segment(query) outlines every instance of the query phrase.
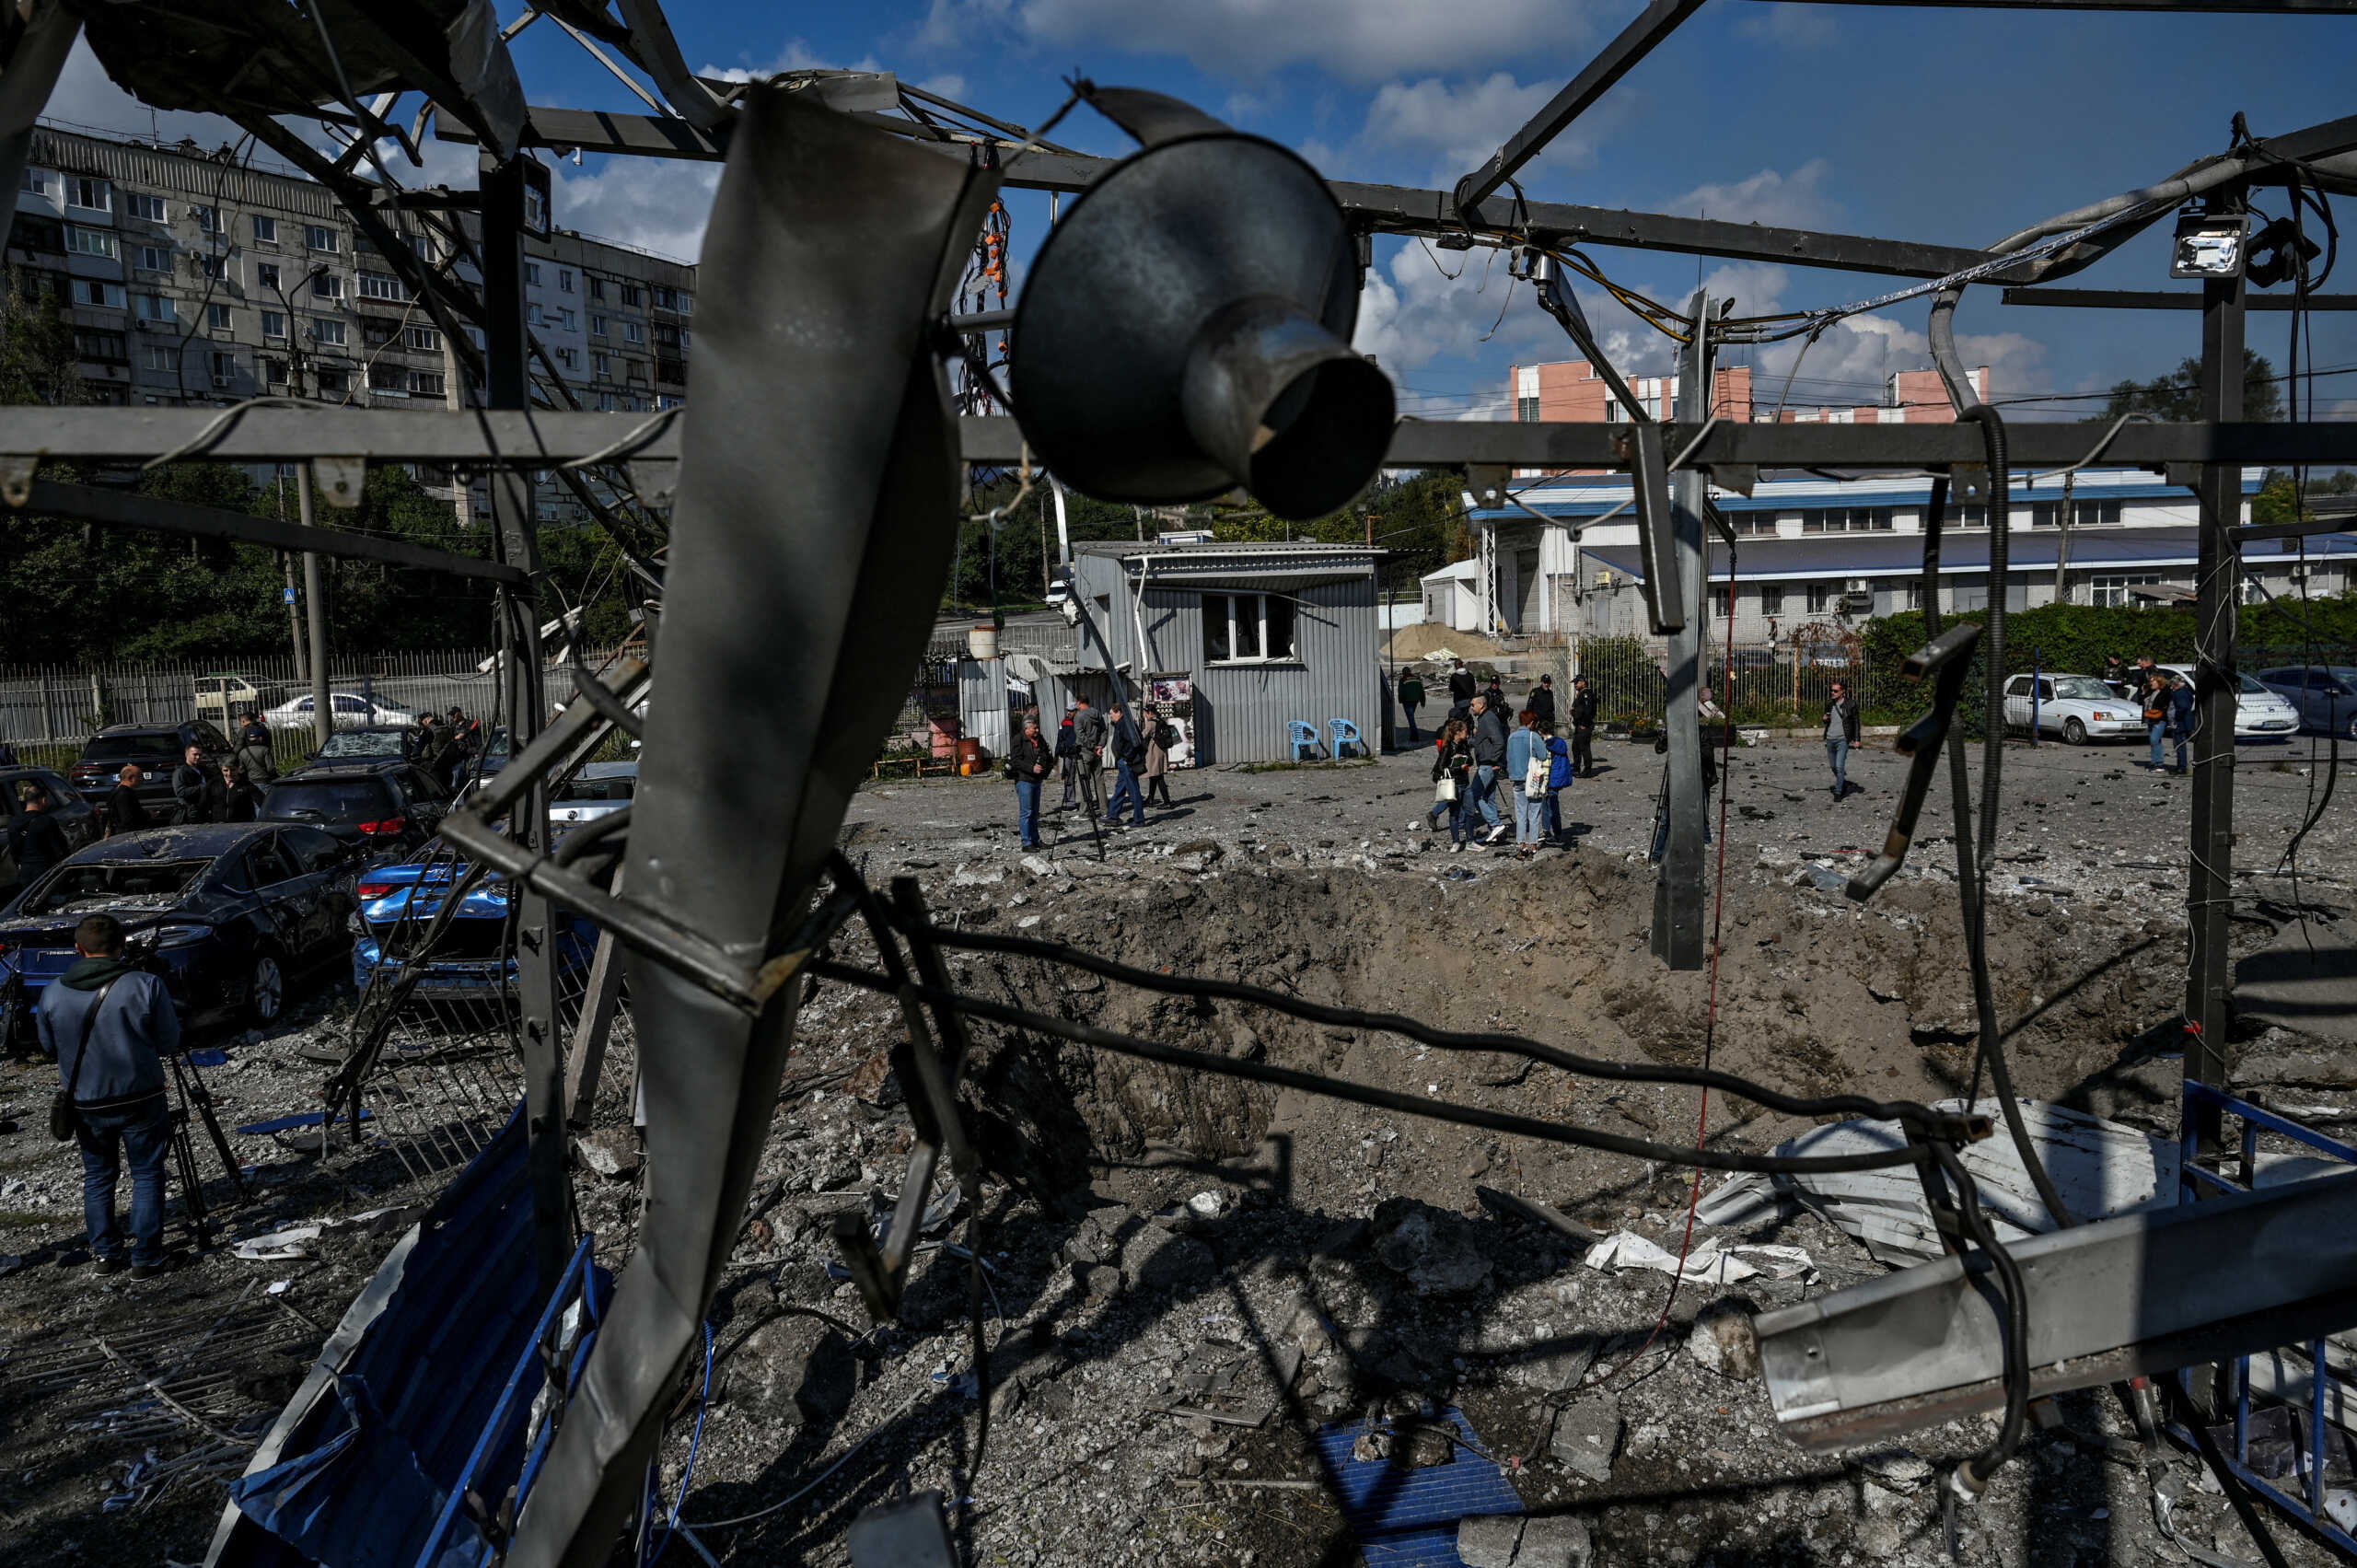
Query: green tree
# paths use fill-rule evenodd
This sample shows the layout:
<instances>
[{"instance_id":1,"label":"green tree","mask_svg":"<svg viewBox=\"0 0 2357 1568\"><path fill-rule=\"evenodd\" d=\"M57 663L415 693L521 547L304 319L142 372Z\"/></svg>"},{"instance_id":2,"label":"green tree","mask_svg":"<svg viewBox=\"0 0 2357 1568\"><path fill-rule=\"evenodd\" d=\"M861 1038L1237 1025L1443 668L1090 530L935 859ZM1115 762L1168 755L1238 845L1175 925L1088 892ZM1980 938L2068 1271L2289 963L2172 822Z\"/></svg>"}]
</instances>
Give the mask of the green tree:
<instances>
[{"instance_id":1,"label":"green tree","mask_svg":"<svg viewBox=\"0 0 2357 1568\"><path fill-rule=\"evenodd\" d=\"M64 303L39 275L11 267L0 290L0 404L74 405L87 401L76 369L74 338Z\"/></svg>"},{"instance_id":2,"label":"green tree","mask_svg":"<svg viewBox=\"0 0 2357 1568\"><path fill-rule=\"evenodd\" d=\"M2112 388L2107 415L2113 419L2137 412L2162 423L2190 423L2200 420L2200 363L2189 356L2174 371L2145 382L2121 380ZM2245 347L2244 421L2274 423L2284 416L2281 386L2268 358Z\"/></svg>"}]
</instances>

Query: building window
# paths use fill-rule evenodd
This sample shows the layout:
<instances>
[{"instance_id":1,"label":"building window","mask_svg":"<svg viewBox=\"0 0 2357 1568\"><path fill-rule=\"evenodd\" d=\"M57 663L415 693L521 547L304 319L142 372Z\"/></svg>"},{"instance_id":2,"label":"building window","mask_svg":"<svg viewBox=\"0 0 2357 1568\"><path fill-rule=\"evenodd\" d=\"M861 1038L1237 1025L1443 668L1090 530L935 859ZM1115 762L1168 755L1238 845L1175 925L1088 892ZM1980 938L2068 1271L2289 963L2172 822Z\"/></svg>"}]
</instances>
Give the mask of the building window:
<instances>
[{"instance_id":1,"label":"building window","mask_svg":"<svg viewBox=\"0 0 2357 1568\"><path fill-rule=\"evenodd\" d=\"M257 378L266 387L276 387L284 385L286 380L286 366L284 361L267 356L258 356L256 363Z\"/></svg>"},{"instance_id":2,"label":"building window","mask_svg":"<svg viewBox=\"0 0 2357 1568\"><path fill-rule=\"evenodd\" d=\"M1539 400L1536 397L1516 397L1515 401L1515 417L1518 422L1534 423L1539 420Z\"/></svg>"},{"instance_id":3,"label":"building window","mask_svg":"<svg viewBox=\"0 0 2357 1568\"><path fill-rule=\"evenodd\" d=\"M1980 505L1968 505L1951 515L1947 521L1947 526L1970 529L1986 529L1989 526L1987 509Z\"/></svg>"},{"instance_id":4,"label":"building window","mask_svg":"<svg viewBox=\"0 0 2357 1568\"><path fill-rule=\"evenodd\" d=\"M199 228L206 234L219 234L221 230L220 215L217 208L210 205L196 205L192 210Z\"/></svg>"},{"instance_id":5,"label":"building window","mask_svg":"<svg viewBox=\"0 0 2357 1568\"><path fill-rule=\"evenodd\" d=\"M322 345L343 346L346 343L345 324L342 320L316 319L311 322L311 335L314 342Z\"/></svg>"},{"instance_id":6,"label":"building window","mask_svg":"<svg viewBox=\"0 0 2357 1568\"><path fill-rule=\"evenodd\" d=\"M1801 515L1804 534L1877 531L1891 531L1895 526L1895 511L1888 507L1851 507L1805 510Z\"/></svg>"},{"instance_id":7,"label":"building window","mask_svg":"<svg viewBox=\"0 0 2357 1568\"><path fill-rule=\"evenodd\" d=\"M109 181L91 178L67 176L63 181L64 192L63 202L65 206L98 212L111 212L111 187Z\"/></svg>"},{"instance_id":8,"label":"building window","mask_svg":"<svg viewBox=\"0 0 2357 1568\"><path fill-rule=\"evenodd\" d=\"M286 316L281 312L262 311L261 315L261 332L266 340L284 341L287 335Z\"/></svg>"},{"instance_id":9,"label":"building window","mask_svg":"<svg viewBox=\"0 0 2357 1568\"><path fill-rule=\"evenodd\" d=\"M610 378L611 375L611 364L610 355L602 352L596 352L591 354L593 374L598 377Z\"/></svg>"},{"instance_id":10,"label":"building window","mask_svg":"<svg viewBox=\"0 0 2357 1568\"><path fill-rule=\"evenodd\" d=\"M1738 536L1773 537L1778 532L1775 514L1765 512L1737 512L1734 513L1723 513L1733 531Z\"/></svg>"},{"instance_id":11,"label":"building window","mask_svg":"<svg viewBox=\"0 0 2357 1568\"><path fill-rule=\"evenodd\" d=\"M537 327L545 325L542 308L538 302L529 302L526 308L526 318L528 325Z\"/></svg>"},{"instance_id":12,"label":"building window","mask_svg":"<svg viewBox=\"0 0 2357 1568\"><path fill-rule=\"evenodd\" d=\"M2147 574L2096 575L2090 579L2090 603L2099 607L2133 606L2139 608L2148 608L2160 601L2136 596L2130 590L2138 587L2161 585L2165 579L2156 572Z\"/></svg>"},{"instance_id":13,"label":"building window","mask_svg":"<svg viewBox=\"0 0 2357 1568\"><path fill-rule=\"evenodd\" d=\"M589 318L589 334L602 337L608 335L609 330L608 318L604 315L592 313Z\"/></svg>"},{"instance_id":14,"label":"building window","mask_svg":"<svg viewBox=\"0 0 2357 1568\"><path fill-rule=\"evenodd\" d=\"M139 294L132 296L135 315L141 319L157 322L173 322L177 320L173 300L168 296L148 294Z\"/></svg>"},{"instance_id":15,"label":"building window","mask_svg":"<svg viewBox=\"0 0 2357 1568\"><path fill-rule=\"evenodd\" d=\"M115 236L109 231L69 225L67 231L68 246L71 252L112 260L119 256Z\"/></svg>"},{"instance_id":16,"label":"building window","mask_svg":"<svg viewBox=\"0 0 2357 1568\"><path fill-rule=\"evenodd\" d=\"M315 371L316 390L322 397L343 397L349 392L349 373L343 368L320 367Z\"/></svg>"},{"instance_id":17,"label":"building window","mask_svg":"<svg viewBox=\"0 0 2357 1568\"><path fill-rule=\"evenodd\" d=\"M38 196L46 195L47 177L43 171L28 167L20 172L20 191Z\"/></svg>"},{"instance_id":18,"label":"building window","mask_svg":"<svg viewBox=\"0 0 2357 1568\"><path fill-rule=\"evenodd\" d=\"M170 252L168 247L146 245L134 248L132 256L134 270L167 273L171 271Z\"/></svg>"},{"instance_id":19,"label":"building window","mask_svg":"<svg viewBox=\"0 0 2357 1568\"><path fill-rule=\"evenodd\" d=\"M559 308L557 314L559 326L563 331L570 331L577 330L577 313L570 308Z\"/></svg>"},{"instance_id":20,"label":"building window","mask_svg":"<svg viewBox=\"0 0 2357 1568\"><path fill-rule=\"evenodd\" d=\"M1922 611L1924 608L1922 578L1910 576L1905 583L1905 608L1911 611Z\"/></svg>"},{"instance_id":21,"label":"building window","mask_svg":"<svg viewBox=\"0 0 2357 1568\"><path fill-rule=\"evenodd\" d=\"M1713 587L1711 590L1711 617L1713 621L1722 623L1727 621L1732 613L1732 588L1727 587Z\"/></svg>"},{"instance_id":22,"label":"building window","mask_svg":"<svg viewBox=\"0 0 2357 1568\"><path fill-rule=\"evenodd\" d=\"M643 308L644 301L644 291L640 285L625 283L621 285L621 302L625 307Z\"/></svg>"},{"instance_id":23,"label":"building window","mask_svg":"<svg viewBox=\"0 0 2357 1568\"><path fill-rule=\"evenodd\" d=\"M232 330L231 308L228 305L216 303L206 306L208 330L226 332Z\"/></svg>"},{"instance_id":24,"label":"building window","mask_svg":"<svg viewBox=\"0 0 2357 1568\"><path fill-rule=\"evenodd\" d=\"M1763 586L1760 590L1760 613L1766 617L1781 617L1784 612L1784 589L1780 586Z\"/></svg>"},{"instance_id":25,"label":"building window","mask_svg":"<svg viewBox=\"0 0 2357 1568\"><path fill-rule=\"evenodd\" d=\"M63 254L65 250L64 226L55 221L33 216L19 211L6 235L6 245L29 250Z\"/></svg>"},{"instance_id":26,"label":"building window","mask_svg":"<svg viewBox=\"0 0 2357 1568\"><path fill-rule=\"evenodd\" d=\"M642 323L635 321L625 321L623 325L623 334L625 342L633 345L643 345L644 342L644 330Z\"/></svg>"},{"instance_id":27,"label":"building window","mask_svg":"<svg viewBox=\"0 0 2357 1568\"><path fill-rule=\"evenodd\" d=\"M1807 586L1805 592L1806 610L1809 614L1821 615L1829 612L1835 589L1829 584L1814 583Z\"/></svg>"},{"instance_id":28,"label":"building window","mask_svg":"<svg viewBox=\"0 0 2357 1568\"><path fill-rule=\"evenodd\" d=\"M159 224L168 221L167 207L162 198L155 195L133 193L128 197L129 215L133 218Z\"/></svg>"},{"instance_id":29,"label":"building window","mask_svg":"<svg viewBox=\"0 0 2357 1568\"><path fill-rule=\"evenodd\" d=\"M180 367L180 352L177 347L157 344L145 344L143 348L142 360L145 368L152 372L177 373Z\"/></svg>"},{"instance_id":30,"label":"building window","mask_svg":"<svg viewBox=\"0 0 2357 1568\"><path fill-rule=\"evenodd\" d=\"M74 334L76 356L83 360L113 364L128 364L128 357L125 334L120 331L77 329Z\"/></svg>"},{"instance_id":31,"label":"building window","mask_svg":"<svg viewBox=\"0 0 2357 1568\"><path fill-rule=\"evenodd\" d=\"M319 273L310 277L311 294L315 298L330 300L341 300L343 296L343 280L340 275L330 273Z\"/></svg>"},{"instance_id":32,"label":"building window","mask_svg":"<svg viewBox=\"0 0 2357 1568\"><path fill-rule=\"evenodd\" d=\"M71 298L75 305L120 309L125 307L125 291L122 285L93 279L75 278L70 281Z\"/></svg>"},{"instance_id":33,"label":"building window","mask_svg":"<svg viewBox=\"0 0 2357 1568\"><path fill-rule=\"evenodd\" d=\"M212 383L216 389L227 389L234 386L238 371L238 362L235 354L216 351L210 354Z\"/></svg>"},{"instance_id":34,"label":"building window","mask_svg":"<svg viewBox=\"0 0 2357 1568\"><path fill-rule=\"evenodd\" d=\"M1295 657L1295 603L1291 598L1274 594L1205 594L1202 598L1205 656L1210 662L1288 661Z\"/></svg>"},{"instance_id":35,"label":"building window","mask_svg":"<svg viewBox=\"0 0 2357 1568\"><path fill-rule=\"evenodd\" d=\"M323 226L313 225L306 226L306 244L310 250L324 253L332 254L341 251L341 238L338 230Z\"/></svg>"},{"instance_id":36,"label":"building window","mask_svg":"<svg viewBox=\"0 0 2357 1568\"><path fill-rule=\"evenodd\" d=\"M588 293L591 299L604 300L608 296L604 279L593 275L588 278Z\"/></svg>"},{"instance_id":37,"label":"building window","mask_svg":"<svg viewBox=\"0 0 2357 1568\"><path fill-rule=\"evenodd\" d=\"M408 390L413 394L443 398L446 394L446 380L443 372L410 370L407 375Z\"/></svg>"},{"instance_id":38,"label":"building window","mask_svg":"<svg viewBox=\"0 0 2357 1568\"><path fill-rule=\"evenodd\" d=\"M407 292L397 278L388 274L364 271L358 274L358 291L361 297L396 301L407 300Z\"/></svg>"},{"instance_id":39,"label":"building window","mask_svg":"<svg viewBox=\"0 0 2357 1568\"><path fill-rule=\"evenodd\" d=\"M215 281L226 281L228 277L228 262L225 256L207 254L198 258L201 273L205 278Z\"/></svg>"},{"instance_id":40,"label":"building window","mask_svg":"<svg viewBox=\"0 0 2357 1568\"><path fill-rule=\"evenodd\" d=\"M539 264L528 261L524 265L525 281L528 285L539 285L541 282L540 272Z\"/></svg>"},{"instance_id":41,"label":"building window","mask_svg":"<svg viewBox=\"0 0 2357 1568\"><path fill-rule=\"evenodd\" d=\"M278 239L274 217L254 214L250 219L251 241L258 245L277 245Z\"/></svg>"},{"instance_id":42,"label":"building window","mask_svg":"<svg viewBox=\"0 0 2357 1568\"><path fill-rule=\"evenodd\" d=\"M404 331L404 343L406 347L416 352L439 352L442 346L439 333L436 330L427 327L411 326Z\"/></svg>"},{"instance_id":43,"label":"building window","mask_svg":"<svg viewBox=\"0 0 2357 1568\"><path fill-rule=\"evenodd\" d=\"M368 382L371 391L398 393L405 396L407 391L407 375L405 367L391 364L377 364L369 366Z\"/></svg>"},{"instance_id":44,"label":"building window","mask_svg":"<svg viewBox=\"0 0 2357 1568\"><path fill-rule=\"evenodd\" d=\"M553 351L555 359L569 371L578 369L578 355L575 350L568 346L560 346Z\"/></svg>"},{"instance_id":45,"label":"building window","mask_svg":"<svg viewBox=\"0 0 2357 1568\"><path fill-rule=\"evenodd\" d=\"M559 281L559 291L569 294L575 292L575 274L572 269L560 268L558 275Z\"/></svg>"},{"instance_id":46,"label":"building window","mask_svg":"<svg viewBox=\"0 0 2357 1568\"><path fill-rule=\"evenodd\" d=\"M363 347L377 348L391 344L400 335L401 330L398 322L363 316L359 319Z\"/></svg>"},{"instance_id":47,"label":"building window","mask_svg":"<svg viewBox=\"0 0 2357 1568\"><path fill-rule=\"evenodd\" d=\"M277 263L257 263L258 286L274 292L282 292L281 273Z\"/></svg>"},{"instance_id":48,"label":"building window","mask_svg":"<svg viewBox=\"0 0 2357 1568\"><path fill-rule=\"evenodd\" d=\"M2073 507L2073 526L2078 528L2119 524L2122 519L2121 502L2113 500L2075 502ZM2032 528L2055 528L2059 527L2060 503L2040 502L2032 505L2030 521Z\"/></svg>"}]
</instances>

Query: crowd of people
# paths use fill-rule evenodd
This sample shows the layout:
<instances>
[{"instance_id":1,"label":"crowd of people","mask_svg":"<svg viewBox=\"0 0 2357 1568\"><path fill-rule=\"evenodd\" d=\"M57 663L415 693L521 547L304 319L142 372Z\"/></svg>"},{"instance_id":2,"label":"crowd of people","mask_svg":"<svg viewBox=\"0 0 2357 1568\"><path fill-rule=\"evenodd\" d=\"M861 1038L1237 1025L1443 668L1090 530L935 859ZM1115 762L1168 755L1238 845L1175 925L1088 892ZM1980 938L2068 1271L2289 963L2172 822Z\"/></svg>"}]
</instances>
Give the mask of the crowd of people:
<instances>
[{"instance_id":1,"label":"crowd of people","mask_svg":"<svg viewBox=\"0 0 2357 1568\"><path fill-rule=\"evenodd\" d=\"M2182 776L2189 772L2189 747L2196 725L2194 683L2183 674L2159 668L2150 654L2144 654L2131 667L2115 655L2107 658L2100 679L2137 703L2147 729L2150 750L2146 767L2154 772L2167 771ZM2174 743L2175 767L2166 766L2165 746Z\"/></svg>"},{"instance_id":2,"label":"crowd of people","mask_svg":"<svg viewBox=\"0 0 2357 1568\"><path fill-rule=\"evenodd\" d=\"M1541 676L1519 710L1511 710L1495 675L1483 690L1461 662L1449 676L1450 706L1435 741L1432 774L1435 791L1429 819L1435 831L1446 821L1455 854L1469 842L1486 847L1513 831L1516 854L1527 859L1547 846L1569 847L1560 796L1575 779L1594 775L1593 743L1597 702L1585 677L1574 681L1567 737L1558 732L1557 698L1551 675ZM1422 681L1411 673L1396 691L1408 719L1411 744L1422 743L1414 714L1424 695Z\"/></svg>"},{"instance_id":3,"label":"crowd of people","mask_svg":"<svg viewBox=\"0 0 2357 1568\"><path fill-rule=\"evenodd\" d=\"M1041 795L1050 776L1061 777L1063 794L1058 812L1084 811L1087 819L1108 827L1128 827L1144 828L1148 805L1175 806L1167 784L1172 757L1183 739L1177 722L1150 702L1140 704L1133 716L1126 703L1118 700L1100 711L1085 692L1071 699L1051 741L1044 733L1039 710L1031 707L1022 715L1022 732L1009 748L1004 773L1016 785L1018 829L1024 849L1045 848L1040 837ZM1109 792L1104 775L1113 773Z\"/></svg>"}]
</instances>

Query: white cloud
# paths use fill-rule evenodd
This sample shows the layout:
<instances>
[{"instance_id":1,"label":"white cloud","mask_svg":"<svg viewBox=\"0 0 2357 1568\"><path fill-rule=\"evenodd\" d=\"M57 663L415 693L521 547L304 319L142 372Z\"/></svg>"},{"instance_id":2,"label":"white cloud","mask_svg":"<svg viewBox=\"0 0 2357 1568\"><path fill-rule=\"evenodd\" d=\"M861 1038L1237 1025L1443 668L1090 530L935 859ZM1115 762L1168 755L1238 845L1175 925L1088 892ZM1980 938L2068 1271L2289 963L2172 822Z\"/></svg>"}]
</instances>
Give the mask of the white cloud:
<instances>
[{"instance_id":1,"label":"white cloud","mask_svg":"<svg viewBox=\"0 0 2357 1568\"><path fill-rule=\"evenodd\" d=\"M1312 62L1348 80L1373 81L1411 72L1446 72L1560 50L1590 37L1593 0L1220 0L1178 5L1159 0L934 0L916 39L926 47L970 48L982 36L1013 32L1021 42L1065 48L1097 43L1133 52L1181 55L1204 70L1256 80L1290 64Z\"/></svg>"},{"instance_id":2,"label":"white cloud","mask_svg":"<svg viewBox=\"0 0 2357 1568\"><path fill-rule=\"evenodd\" d=\"M761 81L788 71L838 69L877 73L886 68L871 54L854 62L844 62L821 55L799 37L786 40L775 58L766 64L753 64L749 54L739 54L740 64L733 66L705 65L696 75L714 79L731 82ZM958 81L962 87L962 79L953 76L943 79ZM933 88L953 97L943 88Z\"/></svg>"},{"instance_id":3,"label":"white cloud","mask_svg":"<svg viewBox=\"0 0 2357 1568\"><path fill-rule=\"evenodd\" d=\"M1843 209L1822 190L1829 167L1824 159L1812 159L1788 175L1768 168L1737 181L1702 185L1670 201L1662 211L1719 220L1788 227L1822 228L1834 221Z\"/></svg>"},{"instance_id":4,"label":"white cloud","mask_svg":"<svg viewBox=\"0 0 2357 1568\"><path fill-rule=\"evenodd\" d=\"M1471 357L1485 351L1484 336L1493 344L1538 343L1560 330L1538 309L1530 288L1509 279L1503 256L1491 251L1438 253L1452 268L1463 266L1454 277L1444 275L1423 246L1412 242L1399 248L1387 271L1379 265L1369 269L1361 299L1354 347L1374 356L1397 379L1443 356Z\"/></svg>"},{"instance_id":5,"label":"white cloud","mask_svg":"<svg viewBox=\"0 0 2357 1568\"><path fill-rule=\"evenodd\" d=\"M556 223L587 235L635 246L679 261L697 261L720 172L720 165L676 160L619 157L607 160L594 171L567 172L568 165L557 168L552 202Z\"/></svg>"},{"instance_id":6,"label":"white cloud","mask_svg":"<svg viewBox=\"0 0 2357 1568\"><path fill-rule=\"evenodd\" d=\"M1840 28L1827 7L1799 4L1779 3L1747 7L1738 17L1735 27L1738 36L1796 50L1814 49L1831 43L1840 36Z\"/></svg>"},{"instance_id":7,"label":"white cloud","mask_svg":"<svg viewBox=\"0 0 2357 1568\"><path fill-rule=\"evenodd\" d=\"M1501 70L1481 80L1453 87L1438 77L1426 77L1411 84L1397 81L1382 84L1369 106L1361 139L1372 146L1428 151L1438 155L1453 178L1486 159L1549 101L1559 85L1549 79L1520 86L1511 75ZM1589 138L1565 134L1551 143L1542 156L1585 165L1593 161L1594 144Z\"/></svg>"},{"instance_id":8,"label":"white cloud","mask_svg":"<svg viewBox=\"0 0 2357 1568\"><path fill-rule=\"evenodd\" d=\"M1838 320L1803 352L1805 340L1797 338L1758 349L1753 393L1762 416L1774 408L1797 361L1799 367L1785 402L1788 408L1866 406L1878 402L1884 378L1895 372L1932 367L1926 331L1889 315L1860 315ZM2046 389L2046 345L2017 331L1984 335L1958 334L1957 347L1968 366L1990 366L1995 396ZM1715 271L1704 285L1715 295L1733 295L1737 317L1775 313L1790 277L1783 267L1736 263ZM1896 308L1922 314L1929 304L1920 300Z\"/></svg>"}]
</instances>

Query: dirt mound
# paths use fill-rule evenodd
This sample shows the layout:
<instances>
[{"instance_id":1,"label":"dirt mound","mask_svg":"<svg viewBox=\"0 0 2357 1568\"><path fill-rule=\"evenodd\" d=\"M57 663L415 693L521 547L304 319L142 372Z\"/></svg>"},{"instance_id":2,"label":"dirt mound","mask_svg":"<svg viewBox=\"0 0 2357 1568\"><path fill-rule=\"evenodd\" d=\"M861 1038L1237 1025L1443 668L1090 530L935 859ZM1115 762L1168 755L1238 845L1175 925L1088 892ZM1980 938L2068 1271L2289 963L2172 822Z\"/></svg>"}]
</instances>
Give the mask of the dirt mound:
<instances>
[{"instance_id":1,"label":"dirt mound","mask_svg":"<svg viewBox=\"0 0 2357 1568\"><path fill-rule=\"evenodd\" d=\"M1385 656L1405 661L1430 657L1445 651L1464 658L1494 657L1505 652L1497 641L1476 633L1457 630L1437 622L1422 622L1400 628L1389 638Z\"/></svg>"}]
</instances>

